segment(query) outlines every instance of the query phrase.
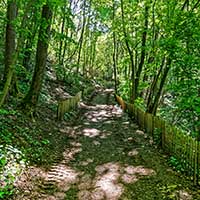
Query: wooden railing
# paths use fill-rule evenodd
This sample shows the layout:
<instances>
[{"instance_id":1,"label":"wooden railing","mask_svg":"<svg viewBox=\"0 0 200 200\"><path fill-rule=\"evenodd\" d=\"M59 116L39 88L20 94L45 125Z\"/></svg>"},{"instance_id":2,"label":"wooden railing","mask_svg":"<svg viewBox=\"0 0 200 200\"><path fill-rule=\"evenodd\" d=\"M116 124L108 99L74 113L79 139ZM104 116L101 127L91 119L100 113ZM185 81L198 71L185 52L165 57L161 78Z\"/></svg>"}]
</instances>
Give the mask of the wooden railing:
<instances>
[{"instance_id":1,"label":"wooden railing","mask_svg":"<svg viewBox=\"0 0 200 200\"><path fill-rule=\"evenodd\" d=\"M132 116L133 116L136 122L141 129L145 131L153 137L154 141L159 142L161 147L168 153L177 159L188 176L193 177L193 181L195 185L197 185L200 177L200 143L194 138L180 130L176 127L171 125L162 119L149 113L145 112L136 106L132 104L126 102L120 97L116 95L116 99L124 111L128 112Z\"/></svg>"},{"instance_id":2,"label":"wooden railing","mask_svg":"<svg viewBox=\"0 0 200 200\"><path fill-rule=\"evenodd\" d=\"M75 109L78 107L78 103L80 102L81 98L82 92L78 92L76 95L69 98L60 100L58 101L57 114L57 119L59 120L63 120L64 116L64 114L70 111L70 110Z\"/></svg>"}]
</instances>

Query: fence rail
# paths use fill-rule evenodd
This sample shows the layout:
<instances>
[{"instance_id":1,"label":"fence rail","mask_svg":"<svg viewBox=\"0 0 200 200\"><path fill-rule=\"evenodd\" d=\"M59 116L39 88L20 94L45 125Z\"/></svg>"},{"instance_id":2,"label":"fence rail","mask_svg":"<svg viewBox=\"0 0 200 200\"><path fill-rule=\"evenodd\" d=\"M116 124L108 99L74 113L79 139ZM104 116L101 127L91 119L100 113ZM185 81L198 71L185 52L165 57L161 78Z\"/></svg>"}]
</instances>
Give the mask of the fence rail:
<instances>
[{"instance_id":1,"label":"fence rail","mask_svg":"<svg viewBox=\"0 0 200 200\"><path fill-rule=\"evenodd\" d=\"M195 185L198 185L200 176L200 142L188 135L183 132L176 127L171 125L162 119L149 113L145 112L133 104L128 103L123 100L120 96L116 95L116 99L124 111L128 112L132 116L133 116L137 124L145 131L153 137L154 141L159 142L162 148L167 152L178 160L185 170L186 174L193 177L193 181Z\"/></svg>"}]
</instances>

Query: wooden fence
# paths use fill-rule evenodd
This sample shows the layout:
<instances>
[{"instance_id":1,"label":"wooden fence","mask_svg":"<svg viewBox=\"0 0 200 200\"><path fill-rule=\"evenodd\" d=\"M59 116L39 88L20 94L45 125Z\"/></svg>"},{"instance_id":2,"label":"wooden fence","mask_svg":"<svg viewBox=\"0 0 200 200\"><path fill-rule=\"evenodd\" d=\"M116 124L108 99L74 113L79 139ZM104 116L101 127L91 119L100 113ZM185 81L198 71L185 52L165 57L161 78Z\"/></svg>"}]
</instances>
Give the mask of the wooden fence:
<instances>
[{"instance_id":1,"label":"wooden fence","mask_svg":"<svg viewBox=\"0 0 200 200\"><path fill-rule=\"evenodd\" d=\"M200 176L200 142L180 130L176 127L171 125L162 119L149 113L145 112L136 106L132 104L127 103L120 97L116 95L116 99L124 111L128 112L132 116L133 116L137 124L139 125L141 129L145 131L152 136L155 142L159 143L162 148L168 153L177 159L188 176L193 177L193 181L195 185L198 185Z\"/></svg>"},{"instance_id":2,"label":"wooden fence","mask_svg":"<svg viewBox=\"0 0 200 200\"><path fill-rule=\"evenodd\" d=\"M59 120L63 120L64 116L64 114L70 111L70 110L75 109L78 107L78 103L80 102L82 94L82 92L78 92L76 95L66 99L59 100L58 102L57 115L57 119Z\"/></svg>"}]
</instances>

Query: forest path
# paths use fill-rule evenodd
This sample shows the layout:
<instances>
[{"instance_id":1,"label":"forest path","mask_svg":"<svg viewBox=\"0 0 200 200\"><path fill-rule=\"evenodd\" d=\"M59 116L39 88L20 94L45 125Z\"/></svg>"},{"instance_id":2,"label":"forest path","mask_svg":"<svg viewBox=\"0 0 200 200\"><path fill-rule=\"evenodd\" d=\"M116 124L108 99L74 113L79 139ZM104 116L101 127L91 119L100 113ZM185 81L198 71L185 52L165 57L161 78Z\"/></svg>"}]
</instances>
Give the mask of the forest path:
<instances>
[{"instance_id":1,"label":"forest path","mask_svg":"<svg viewBox=\"0 0 200 200\"><path fill-rule=\"evenodd\" d=\"M39 167L30 167L25 176L21 178L20 182L21 192L13 198L27 200L33 199L52 200L119 200L154 200L152 199L163 200L177 199L188 200L193 199L188 188L191 184L178 174L168 167L165 156L159 152L157 148L152 144L152 139L142 131L138 130L138 126L115 104L111 90L101 91L93 98L91 103L87 105L82 103L80 110L80 114L71 127L62 127L60 131L62 135L63 141L69 141L68 147L63 148L62 159L56 162L46 170Z\"/></svg>"}]
</instances>

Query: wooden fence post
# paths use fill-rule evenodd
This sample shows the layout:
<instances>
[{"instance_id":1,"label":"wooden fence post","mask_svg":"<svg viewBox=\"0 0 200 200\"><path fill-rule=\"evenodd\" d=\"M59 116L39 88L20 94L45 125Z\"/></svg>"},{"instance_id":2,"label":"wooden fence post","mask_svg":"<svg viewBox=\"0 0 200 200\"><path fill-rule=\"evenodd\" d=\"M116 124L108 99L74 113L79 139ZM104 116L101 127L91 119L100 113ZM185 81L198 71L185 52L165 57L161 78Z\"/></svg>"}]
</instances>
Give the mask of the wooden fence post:
<instances>
[{"instance_id":1,"label":"wooden fence post","mask_svg":"<svg viewBox=\"0 0 200 200\"><path fill-rule=\"evenodd\" d=\"M200 142L198 137L197 146L197 185L199 185L199 180L200 176L199 178L200 174Z\"/></svg>"},{"instance_id":2,"label":"wooden fence post","mask_svg":"<svg viewBox=\"0 0 200 200\"><path fill-rule=\"evenodd\" d=\"M197 156L198 152L197 154L198 146L198 141L195 140L195 147L194 162L194 168L193 177L194 185L197 185L198 184L197 171Z\"/></svg>"},{"instance_id":3,"label":"wooden fence post","mask_svg":"<svg viewBox=\"0 0 200 200\"><path fill-rule=\"evenodd\" d=\"M161 145L164 150L165 148L165 138L166 134L165 136L166 132L166 128L165 121L164 120L160 120L161 124L161 127L162 131L161 129L162 138Z\"/></svg>"},{"instance_id":4,"label":"wooden fence post","mask_svg":"<svg viewBox=\"0 0 200 200\"><path fill-rule=\"evenodd\" d=\"M141 110L141 127L143 131L145 128L144 123L145 119L144 121L145 113L145 112Z\"/></svg>"},{"instance_id":5,"label":"wooden fence post","mask_svg":"<svg viewBox=\"0 0 200 200\"><path fill-rule=\"evenodd\" d=\"M147 132L151 134L152 136L153 124L152 114L148 113L147 114L147 125L146 123L147 127Z\"/></svg>"}]
</instances>

